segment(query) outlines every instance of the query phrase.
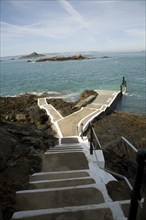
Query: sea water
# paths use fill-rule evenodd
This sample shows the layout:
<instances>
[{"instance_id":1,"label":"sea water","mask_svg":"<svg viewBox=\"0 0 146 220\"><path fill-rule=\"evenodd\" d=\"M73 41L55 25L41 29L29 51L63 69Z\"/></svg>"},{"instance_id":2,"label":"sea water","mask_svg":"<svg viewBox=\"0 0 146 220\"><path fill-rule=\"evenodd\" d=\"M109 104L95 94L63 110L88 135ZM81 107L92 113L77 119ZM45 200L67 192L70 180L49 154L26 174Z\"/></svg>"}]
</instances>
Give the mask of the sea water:
<instances>
[{"instance_id":1,"label":"sea water","mask_svg":"<svg viewBox=\"0 0 146 220\"><path fill-rule=\"evenodd\" d=\"M145 61L145 53L133 53L119 54L113 53L107 54L89 53L84 55L94 59L59 62L40 62L36 63L34 59L33 62L27 62L27 60L21 60L17 58L13 59L9 58L1 58L0 67L1 65L0 87L0 96L13 96L26 93L37 94L46 93L59 96L66 95L70 101L74 101L83 90L103 89L110 90L120 90L120 85L122 81L122 77L124 76L127 82L127 91L120 102L117 107L117 111L122 111L136 113L144 115L146 114L146 84ZM104 56L108 56L108 58L103 58Z\"/></svg>"}]
</instances>

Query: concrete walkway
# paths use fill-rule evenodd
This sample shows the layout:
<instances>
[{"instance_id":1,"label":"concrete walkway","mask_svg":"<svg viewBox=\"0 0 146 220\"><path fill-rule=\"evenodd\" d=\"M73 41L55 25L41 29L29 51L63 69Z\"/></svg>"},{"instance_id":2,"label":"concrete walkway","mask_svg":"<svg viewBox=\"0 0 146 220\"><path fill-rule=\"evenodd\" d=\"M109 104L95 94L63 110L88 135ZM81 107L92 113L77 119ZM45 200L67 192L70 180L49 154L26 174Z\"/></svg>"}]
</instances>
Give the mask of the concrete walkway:
<instances>
[{"instance_id":1,"label":"concrete walkway","mask_svg":"<svg viewBox=\"0 0 146 220\"><path fill-rule=\"evenodd\" d=\"M33 174L30 178L30 189L16 192L17 200L17 209L12 218L14 220L69 220L126 220L122 209L122 205L129 204L129 201L112 201L107 192L106 185L109 181L116 181L113 176L103 170L104 166L104 158L101 150L96 151L96 155L90 155L89 144L87 137L80 138L77 134L77 128L83 121L87 127L87 125L94 117L103 112L112 105L119 94L119 92L108 91L98 91L99 95L91 104L83 108L79 111L67 117L63 118L53 106L47 104L45 99L39 99L38 103L40 107L45 109L50 116L59 137L59 144L47 151L44 155L42 166L42 172Z\"/></svg>"},{"instance_id":2,"label":"concrete walkway","mask_svg":"<svg viewBox=\"0 0 146 220\"><path fill-rule=\"evenodd\" d=\"M90 104L86 106L81 108L82 109L66 117L61 116L61 115L52 105L48 104L47 103L46 98L41 98L38 100L38 104L40 108L45 109L48 115L49 115L54 126L53 128L54 128L58 135L58 137L62 137L79 135L81 131L81 127L80 126L82 122L84 124L83 129L84 129L88 126L89 122L112 106L113 103L118 101L116 100L121 96L121 92L117 91L105 90L96 90L98 94L98 95L94 101Z\"/></svg>"}]
</instances>

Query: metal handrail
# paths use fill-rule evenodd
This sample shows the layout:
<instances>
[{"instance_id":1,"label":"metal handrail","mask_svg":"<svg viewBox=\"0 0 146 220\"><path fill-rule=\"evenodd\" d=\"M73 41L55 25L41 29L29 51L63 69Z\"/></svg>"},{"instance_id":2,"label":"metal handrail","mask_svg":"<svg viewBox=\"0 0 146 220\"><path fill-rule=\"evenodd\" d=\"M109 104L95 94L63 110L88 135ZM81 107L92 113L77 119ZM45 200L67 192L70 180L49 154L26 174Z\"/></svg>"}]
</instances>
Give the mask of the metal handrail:
<instances>
[{"instance_id":1,"label":"metal handrail","mask_svg":"<svg viewBox=\"0 0 146 220\"><path fill-rule=\"evenodd\" d=\"M100 148L101 150L102 148L102 147L98 138L96 134L94 129L92 128L93 129L93 133L98 144Z\"/></svg>"},{"instance_id":2,"label":"metal handrail","mask_svg":"<svg viewBox=\"0 0 146 220\"><path fill-rule=\"evenodd\" d=\"M133 188L131 184L127 178L127 177L124 176L120 174L110 170L100 167L101 169L109 173L121 178L125 180L130 189L133 190ZM92 142L94 152L95 154L96 160L98 164L98 160L95 149L94 145Z\"/></svg>"},{"instance_id":3,"label":"metal handrail","mask_svg":"<svg viewBox=\"0 0 146 220\"><path fill-rule=\"evenodd\" d=\"M104 145L103 144L103 148L108 146L113 143L119 140L123 140L126 144L128 144L129 147L134 151L135 151L136 154L138 151L125 137L121 136L122 137L119 137L115 139ZM95 132L95 131L94 130L94 132ZM96 137L95 136L95 138L96 138Z\"/></svg>"},{"instance_id":4,"label":"metal handrail","mask_svg":"<svg viewBox=\"0 0 146 220\"><path fill-rule=\"evenodd\" d=\"M100 169L101 169L111 174L121 178L122 179L124 179L131 191L132 192L133 191L133 187L129 181L128 178L123 175L120 174L105 168L100 167ZM97 157L95 148L93 142L92 143L91 142L92 146L95 156L97 164L98 164L98 158ZM137 201L140 207L143 208L142 204L141 203L140 199L137 199ZM121 139L121 138L122 137L118 138L115 140ZM99 139L97 137L96 135L96 139ZM101 147L101 144L100 145Z\"/></svg>"},{"instance_id":5,"label":"metal handrail","mask_svg":"<svg viewBox=\"0 0 146 220\"><path fill-rule=\"evenodd\" d=\"M140 149L141 150L137 150L125 137L120 137L112 141L105 145L104 146L104 147L109 145L109 144L113 143L118 140L122 139L136 154L137 158L136 157L137 165L137 170L134 184L134 188L129 181L126 177L122 175L107 169L100 167L102 169L109 173L110 173L116 176L120 177L125 180L127 184L132 192L130 207L129 213L128 220L136 220L138 208L138 205L142 208L140 191L141 187L144 169L144 167L146 164L146 150ZM100 149L104 148L101 145L99 140L91 123L90 124L91 133L90 136L90 154L93 154L93 150L94 151L97 162L98 165L98 159L96 153L96 152L93 141L93 134Z\"/></svg>"},{"instance_id":6,"label":"metal handrail","mask_svg":"<svg viewBox=\"0 0 146 220\"><path fill-rule=\"evenodd\" d=\"M126 138L121 136L121 139L125 141L124 142L128 144L128 146L130 146L132 150L136 152L137 154L138 151Z\"/></svg>"}]
</instances>

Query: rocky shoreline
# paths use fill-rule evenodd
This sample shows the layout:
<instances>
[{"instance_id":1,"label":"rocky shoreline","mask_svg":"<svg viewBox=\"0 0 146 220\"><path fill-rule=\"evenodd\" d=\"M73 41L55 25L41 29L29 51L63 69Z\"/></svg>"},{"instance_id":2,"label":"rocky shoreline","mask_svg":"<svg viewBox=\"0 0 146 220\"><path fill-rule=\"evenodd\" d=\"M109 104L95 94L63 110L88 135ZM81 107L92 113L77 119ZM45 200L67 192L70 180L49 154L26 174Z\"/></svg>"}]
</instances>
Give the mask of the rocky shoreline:
<instances>
[{"instance_id":1,"label":"rocky shoreline","mask_svg":"<svg viewBox=\"0 0 146 220\"><path fill-rule=\"evenodd\" d=\"M26 94L26 95L15 97L0 97L1 108L0 109L0 146L1 144L0 153L0 202L1 206L0 209L3 214L3 220L9 220L15 210L16 200L15 191L18 190L27 189L29 186L28 182L30 174L41 171L41 164L44 151L50 147L54 146L57 141L55 134L51 127L51 123L46 113L38 108L37 101L38 97L34 95L30 95ZM97 121L94 121L94 127L100 141L104 145L108 142L120 136L125 136L132 144L138 148L146 148L146 139L145 135L146 129L146 118L143 116L134 115L127 113L119 113L115 112ZM108 166L112 169L116 166L117 172L125 172L126 168L125 164L128 164L128 159L121 160L120 156L117 151L113 151L116 147L109 146L104 149L105 158ZM59 110L61 114L65 116L77 110L76 107L77 103L70 103L60 99L48 99L48 102L50 102ZM91 91L85 91L80 97L78 101L79 102L91 95L98 95ZM116 187L114 182L113 184L109 184L109 192L114 200L113 189ZM134 174L131 168L128 173L133 180L135 174ZM146 183L144 178L144 187Z\"/></svg>"}]
</instances>

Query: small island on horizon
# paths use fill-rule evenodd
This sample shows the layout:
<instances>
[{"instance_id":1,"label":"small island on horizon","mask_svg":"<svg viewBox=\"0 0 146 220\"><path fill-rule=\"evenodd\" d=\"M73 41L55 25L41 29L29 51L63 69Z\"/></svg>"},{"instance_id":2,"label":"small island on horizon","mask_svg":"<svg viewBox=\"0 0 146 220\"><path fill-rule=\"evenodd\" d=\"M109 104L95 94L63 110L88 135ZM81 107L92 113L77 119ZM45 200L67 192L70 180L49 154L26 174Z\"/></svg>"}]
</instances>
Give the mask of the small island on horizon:
<instances>
[{"instance_id":1,"label":"small island on horizon","mask_svg":"<svg viewBox=\"0 0 146 220\"><path fill-rule=\"evenodd\" d=\"M70 56L59 56L51 57L43 58L35 61L37 62L41 62L54 61L62 61L77 60L86 60L91 59L91 58L84 56L80 54L76 54L78 55Z\"/></svg>"},{"instance_id":2,"label":"small island on horizon","mask_svg":"<svg viewBox=\"0 0 146 220\"><path fill-rule=\"evenodd\" d=\"M49 57L45 57L47 56L43 54L39 54L35 52L33 52L33 53L19 57L19 59L28 59L27 62L31 62L31 59L36 59L36 62L41 62L56 61L62 61L77 60L86 60L91 59L91 58L84 56L80 54L77 54L73 56L59 56ZM37 59L38 58L40 59Z\"/></svg>"},{"instance_id":3,"label":"small island on horizon","mask_svg":"<svg viewBox=\"0 0 146 220\"><path fill-rule=\"evenodd\" d=\"M32 53L28 55L25 55L18 58L21 59L28 59L35 58L44 57L46 55L42 54L39 54L35 52Z\"/></svg>"}]
</instances>

